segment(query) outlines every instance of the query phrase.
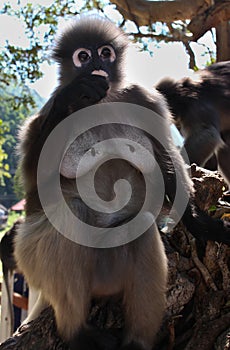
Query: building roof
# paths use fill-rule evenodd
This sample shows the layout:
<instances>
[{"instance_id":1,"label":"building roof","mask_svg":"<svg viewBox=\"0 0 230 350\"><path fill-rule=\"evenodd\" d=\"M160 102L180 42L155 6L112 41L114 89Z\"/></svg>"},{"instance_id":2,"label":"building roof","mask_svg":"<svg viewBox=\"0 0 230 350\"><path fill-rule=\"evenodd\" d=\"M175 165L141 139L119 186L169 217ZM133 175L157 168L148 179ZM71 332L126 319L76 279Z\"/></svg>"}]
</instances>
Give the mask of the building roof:
<instances>
[{"instance_id":1,"label":"building roof","mask_svg":"<svg viewBox=\"0 0 230 350\"><path fill-rule=\"evenodd\" d=\"M23 211L25 209L25 205L26 201L27 200L23 199L17 203L10 208L11 210L16 211Z\"/></svg>"}]
</instances>

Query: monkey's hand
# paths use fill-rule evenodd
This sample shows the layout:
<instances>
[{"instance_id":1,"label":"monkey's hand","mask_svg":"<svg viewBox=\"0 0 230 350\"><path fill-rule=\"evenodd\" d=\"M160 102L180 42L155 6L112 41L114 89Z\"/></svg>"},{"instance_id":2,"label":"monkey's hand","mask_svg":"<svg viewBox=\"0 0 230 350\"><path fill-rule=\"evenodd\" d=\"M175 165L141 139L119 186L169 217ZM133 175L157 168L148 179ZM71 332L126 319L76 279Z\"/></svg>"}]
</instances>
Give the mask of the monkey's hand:
<instances>
[{"instance_id":1,"label":"monkey's hand","mask_svg":"<svg viewBox=\"0 0 230 350\"><path fill-rule=\"evenodd\" d=\"M101 99L105 97L109 86L108 82L105 77L98 75L88 75L86 76L79 76L75 78L72 82L59 91L55 97L53 101L52 107L48 115L45 119L42 124L42 130L46 129L46 133L48 133L61 121L71 114L81 109L98 103Z\"/></svg>"},{"instance_id":2,"label":"monkey's hand","mask_svg":"<svg viewBox=\"0 0 230 350\"><path fill-rule=\"evenodd\" d=\"M105 77L98 75L90 75L82 77L81 76L76 78L67 86L60 92L60 97L61 103L66 105L68 109L68 113L72 113L82 108L95 104L105 97L108 89L109 85Z\"/></svg>"}]
</instances>

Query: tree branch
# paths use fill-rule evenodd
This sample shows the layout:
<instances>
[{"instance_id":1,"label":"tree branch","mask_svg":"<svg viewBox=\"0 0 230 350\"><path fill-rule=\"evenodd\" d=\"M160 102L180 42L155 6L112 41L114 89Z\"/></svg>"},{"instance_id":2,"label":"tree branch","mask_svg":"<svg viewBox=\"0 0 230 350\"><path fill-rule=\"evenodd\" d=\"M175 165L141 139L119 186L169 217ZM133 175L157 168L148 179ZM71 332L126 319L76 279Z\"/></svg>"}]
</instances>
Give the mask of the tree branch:
<instances>
[{"instance_id":1,"label":"tree branch","mask_svg":"<svg viewBox=\"0 0 230 350\"><path fill-rule=\"evenodd\" d=\"M162 34L150 33L145 34L143 33L137 32L139 33L131 33L129 34L135 38L135 39L142 38L149 38L156 39L158 42L163 41L167 43L168 42L181 42L179 41L186 42L191 41L191 38L190 38L186 36L181 36L179 39L178 36L173 36L175 35L170 36Z\"/></svg>"},{"instance_id":2,"label":"tree branch","mask_svg":"<svg viewBox=\"0 0 230 350\"><path fill-rule=\"evenodd\" d=\"M110 2L117 6L118 11L122 14L124 18L134 21L140 26L147 26L152 23L157 21L164 22L172 22L176 20L183 20L190 19L197 15L197 14L201 14L209 8L212 4L212 0L186 0L164 1L156 1L134 0L113 0Z\"/></svg>"},{"instance_id":3,"label":"tree branch","mask_svg":"<svg viewBox=\"0 0 230 350\"><path fill-rule=\"evenodd\" d=\"M189 67L190 69L194 69L196 66L195 54L194 53L191 47L189 42L188 41L182 40L184 46L188 55L189 55Z\"/></svg>"},{"instance_id":4,"label":"tree branch","mask_svg":"<svg viewBox=\"0 0 230 350\"><path fill-rule=\"evenodd\" d=\"M193 34L192 41L196 41L201 37L209 30L213 27L217 27L218 24L222 22L228 21L230 18L230 1L228 0L222 0L221 2L217 3L213 6L211 6L208 10L201 13L192 19L188 26L188 30L192 32Z\"/></svg>"},{"instance_id":5,"label":"tree branch","mask_svg":"<svg viewBox=\"0 0 230 350\"><path fill-rule=\"evenodd\" d=\"M118 10L126 20L134 21L138 27L143 26L148 26L157 21L167 23L172 23L173 21L190 19L191 20L186 29L192 33L192 35L188 36L186 30L183 34L183 38L178 39L175 31L171 33L173 35L167 40L165 36L158 36L153 33L142 35L155 38L159 41L162 40L169 41L184 41L188 46L188 42L196 41L201 37L209 30L230 19L230 0L223 0L214 4L212 0L196 0L192 1L188 0L160 1L132 0L112 0L111 3L115 4ZM141 33L139 33L134 36L141 37Z\"/></svg>"}]
</instances>

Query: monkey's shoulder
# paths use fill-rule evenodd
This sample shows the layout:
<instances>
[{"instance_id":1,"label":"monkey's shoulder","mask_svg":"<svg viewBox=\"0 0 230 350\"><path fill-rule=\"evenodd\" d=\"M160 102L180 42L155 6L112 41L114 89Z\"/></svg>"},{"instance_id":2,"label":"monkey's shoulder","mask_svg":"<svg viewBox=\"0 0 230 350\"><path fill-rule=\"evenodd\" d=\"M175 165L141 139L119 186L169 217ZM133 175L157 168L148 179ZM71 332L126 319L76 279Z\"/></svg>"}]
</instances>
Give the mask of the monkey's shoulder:
<instances>
[{"instance_id":1,"label":"monkey's shoulder","mask_svg":"<svg viewBox=\"0 0 230 350\"><path fill-rule=\"evenodd\" d=\"M153 87L151 91L141 86L136 84L132 84L132 85L126 87L123 91L119 98L120 102L124 102L136 104L140 106L142 106L151 110L165 118L171 119L171 117L165 98L155 89Z\"/></svg>"}]
</instances>

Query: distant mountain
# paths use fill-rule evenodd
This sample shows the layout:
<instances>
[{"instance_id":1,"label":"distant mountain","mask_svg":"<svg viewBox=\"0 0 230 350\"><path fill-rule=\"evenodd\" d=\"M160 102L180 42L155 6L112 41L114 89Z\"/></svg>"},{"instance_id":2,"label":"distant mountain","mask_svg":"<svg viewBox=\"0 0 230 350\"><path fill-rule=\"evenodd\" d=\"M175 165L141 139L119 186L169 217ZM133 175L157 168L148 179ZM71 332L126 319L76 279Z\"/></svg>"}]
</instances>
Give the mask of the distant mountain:
<instances>
[{"instance_id":1,"label":"distant mountain","mask_svg":"<svg viewBox=\"0 0 230 350\"><path fill-rule=\"evenodd\" d=\"M37 91L27 86L23 86L23 87L19 85L17 86L13 83L9 85L4 85L4 88L1 84L0 87L0 99L4 101L4 97L9 99L10 96L15 97L21 97L24 93L24 95L27 94L27 95L32 97L35 102L38 109L40 109L42 106L46 101L46 99L40 96Z\"/></svg>"},{"instance_id":2,"label":"distant mountain","mask_svg":"<svg viewBox=\"0 0 230 350\"><path fill-rule=\"evenodd\" d=\"M31 88L27 88L30 90L28 90L30 94L33 98L35 102L38 109L39 109L45 104L46 100L46 99L39 95L37 91Z\"/></svg>"}]
</instances>

